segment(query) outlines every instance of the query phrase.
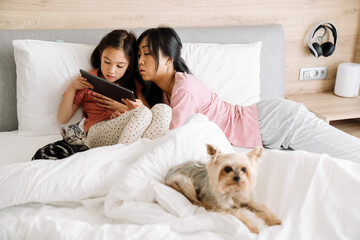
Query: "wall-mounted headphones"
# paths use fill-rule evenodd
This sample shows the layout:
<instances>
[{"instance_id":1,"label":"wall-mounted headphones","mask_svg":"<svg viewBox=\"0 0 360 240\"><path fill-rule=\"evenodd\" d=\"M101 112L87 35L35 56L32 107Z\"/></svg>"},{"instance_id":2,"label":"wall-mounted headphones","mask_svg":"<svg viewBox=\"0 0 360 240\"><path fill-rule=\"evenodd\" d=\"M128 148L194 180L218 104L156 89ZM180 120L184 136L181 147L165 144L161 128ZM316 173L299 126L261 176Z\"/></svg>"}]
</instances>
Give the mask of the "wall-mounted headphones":
<instances>
[{"instance_id":1,"label":"wall-mounted headphones","mask_svg":"<svg viewBox=\"0 0 360 240\"><path fill-rule=\"evenodd\" d=\"M337 39L337 31L334 25L328 22L323 22L316 25L311 32L309 36L308 43L309 48L311 53L316 57L318 57L322 56L327 57L333 54L335 50ZM322 42L328 31L329 29L334 39L333 43L331 42L326 42L321 44L318 44ZM316 32L321 29L325 30L322 36L318 36L315 38L315 42L313 44L313 36L314 38Z\"/></svg>"}]
</instances>

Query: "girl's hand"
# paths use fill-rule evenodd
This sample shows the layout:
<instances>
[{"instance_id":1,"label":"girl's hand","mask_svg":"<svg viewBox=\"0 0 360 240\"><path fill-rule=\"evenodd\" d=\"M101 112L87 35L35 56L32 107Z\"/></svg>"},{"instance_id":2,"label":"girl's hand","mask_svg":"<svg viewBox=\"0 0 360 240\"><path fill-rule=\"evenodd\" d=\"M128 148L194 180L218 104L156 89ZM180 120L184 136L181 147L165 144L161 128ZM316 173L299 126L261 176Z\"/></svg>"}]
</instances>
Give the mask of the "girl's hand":
<instances>
[{"instance_id":1,"label":"girl's hand","mask_svg":"<svg viewBox=\"0 0 360 240\"><path fill-rule=\"evenodd\" d=\"M130 110L129 109L126 104L121 103L109 98L98 93L94 92L93 94L94 96L94 100L97 102L96 105L110 110L116 112L123 113Z\"/></svg>"},{"instance_id":2,"label":"girl's hand","mask_svg":"<svg viewBox=\"0 0 360 240\"><path fill-rule=\"evenodd\" d=\"M144 106L143 102L139 99L137 99L134 101L133 101L129 99L121 99L123 103L125 103L129 110L131 110L141 106Z\"/></svg>"},{"instance_id":3,"label":"girl's hand","mask_svg":"<svg viewBox=\"0 0 360 240\"><path fill-rule=\"evenodd\" d=\"M122 114L118 111L115 111L110 118L111 119L113 119L118 117Z\"/></svg>"},{"instance_id":4,"label":"girl's hand","mask_svg":"<svg viewBox=\"0 0 360 240\"><path fill-rule=\"evenodd\" d=\"M75 90L87 88L93 89L93 85L87 81L87 79L83 77L80 74L78 77L74 79L71 83L71 85Z\"/></svg>"}]
</instances>

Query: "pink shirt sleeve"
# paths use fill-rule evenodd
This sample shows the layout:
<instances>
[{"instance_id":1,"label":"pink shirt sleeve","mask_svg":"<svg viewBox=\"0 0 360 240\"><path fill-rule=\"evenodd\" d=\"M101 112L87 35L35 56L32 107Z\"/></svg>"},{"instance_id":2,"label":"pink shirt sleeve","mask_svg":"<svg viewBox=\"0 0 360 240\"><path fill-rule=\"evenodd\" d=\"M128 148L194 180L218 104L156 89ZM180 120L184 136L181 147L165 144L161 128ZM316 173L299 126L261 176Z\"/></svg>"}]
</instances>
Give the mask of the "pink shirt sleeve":
<instances>
[{"instance_id":1,"label":"pink shirt sleeve","mask_svg":"<svg viewBox=\"0 0 360 240\"><path fill-rule=\"evenodd\" d=\"M171 100L170 106L172 109L172 120L170 125L170 129L173 129L178 127L184 124L187 119L194 113L196 113L197 109L196 102L192 94L187 91L183 89L179 89L176 94L173 94L173 98Z\"/></svg>"}]
</instances>

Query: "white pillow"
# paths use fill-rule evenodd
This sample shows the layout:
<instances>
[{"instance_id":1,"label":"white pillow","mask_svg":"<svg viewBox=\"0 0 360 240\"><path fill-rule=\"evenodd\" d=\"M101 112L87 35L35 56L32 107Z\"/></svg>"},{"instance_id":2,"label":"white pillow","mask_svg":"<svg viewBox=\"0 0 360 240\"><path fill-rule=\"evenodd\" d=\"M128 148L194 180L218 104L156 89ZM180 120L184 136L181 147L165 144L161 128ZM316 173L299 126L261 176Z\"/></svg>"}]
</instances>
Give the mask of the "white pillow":
<instances>
[{"instance_id":1,"label":"white pillow","mask_svg":"<svg viewBox=\"0 0 360 240\"><path fill-rule=\"evenodd\" d=\"M95 46L83 44L50 42L34 40L14 40L13 43L17 77L17 109L19 128L19 134L30 136L55 134L60 132L60 125L57 121L57 110L64 92L68 85L79 73L79 69L91 70L90 57ZM69 124L74 123L81 120L83 111L79 110L75 115Z\"/></svg>"},{"instance_id":2,"label":"white pillow","mask_svg":"<svg viewBox=\"0 0 360 240\"><path fill-rule=\"evenodd\" d=\"M63 94L68 85L79 73L79 68L87 70L91 69L90 56L95 46L83 44L53 42L34 40L13 40L17 77L17 108L19 127L19 134L31 136L55 134L59 132L60 126L57 121L57 110ZM215 44L183 43L182 55L193 74L203 81L224 100L236 104L248 105L258 101L260 92L260 60L261 42L250 44L233 44L227 45ZM79 110L69 124L82 120L81 110Z\"/></svg>"},{"instance_id":3,"label":"white pillow","mask_svg":"<svg viewBox=\"0 0 360 240\"><path fill-rule=\"evenodd\" d=\"M252 104L260 100L260 57L262 42L258 42L250 44L215 44L193 43L183 43L182 56L193 74L208 86L222 99L233 104L248 105Z\"/></svg>"}]
</instances>

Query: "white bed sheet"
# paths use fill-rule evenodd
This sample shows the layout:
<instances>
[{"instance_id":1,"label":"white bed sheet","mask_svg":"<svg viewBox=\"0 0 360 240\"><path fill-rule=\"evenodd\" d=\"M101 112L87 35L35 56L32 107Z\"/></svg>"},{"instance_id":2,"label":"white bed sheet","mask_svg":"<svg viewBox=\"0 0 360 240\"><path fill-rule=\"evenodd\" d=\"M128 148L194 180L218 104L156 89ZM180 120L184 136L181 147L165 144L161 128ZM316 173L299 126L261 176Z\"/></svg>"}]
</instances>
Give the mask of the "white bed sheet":
<instances>
[{"instance_id":1,"label":"white bed sheet","mask_svg":"<svg viewBox=\"0 0 360 240\"><path fill-rule=\"evenodd\" d=\"M20 135L19 136L18 131L9 131L7 132L0 132L0 166L13 163L24 162L30 161L32 157L38 149L48 144L63 139L60 133L58 134L42 136L34 136L32 137ZM250 149L235 147L233 146L234 151L244 152Z\"/></svg>"},{"instance_id":2,"label":"white bed sheet","mask_svg":"<svg viewBox=\"0 0 360 240\"><path fill-rule=\"evenodd\" d=\"M219 128L213 124L202 119L195 120L186 125L172 131L163 137L155 140L141 139L130 145L117 145L99 148L76 154L62 161L38 161L10 164L0 167L0 239L30 239L35 236L40 239L281 239L360 239L360 230L358 226L360 219L360 165L349 161L335 159L328 156L309 153L301 151L266 151L260 161L258 182L253 195L256 201L266 204L282 221L282 225L262 229L259 235L251 234L243 223L231 216L208 212L191 204L180 194L162 184L161 180L171 166L190 159L206 161L208 157L206 153L205 143L213 144L225 152L233 152L232 148Z\"/></svg>"},{"instance_id":3,"label":"white bed sheet","mask_svg":"<svg viewBox=\"0 0 360 240\"><path fill-rule=\"evenodd\" d=\"M31 160L37 150L42 147L49 143L57 141L62 139L61 133L53 135L39 136L30 137L21 135L18 134L18 131L10 131L8 132L0 132L0 166L12 163L22 162L26 162Z\"/></svg>"}]
</instances>

